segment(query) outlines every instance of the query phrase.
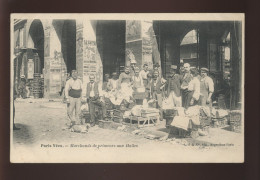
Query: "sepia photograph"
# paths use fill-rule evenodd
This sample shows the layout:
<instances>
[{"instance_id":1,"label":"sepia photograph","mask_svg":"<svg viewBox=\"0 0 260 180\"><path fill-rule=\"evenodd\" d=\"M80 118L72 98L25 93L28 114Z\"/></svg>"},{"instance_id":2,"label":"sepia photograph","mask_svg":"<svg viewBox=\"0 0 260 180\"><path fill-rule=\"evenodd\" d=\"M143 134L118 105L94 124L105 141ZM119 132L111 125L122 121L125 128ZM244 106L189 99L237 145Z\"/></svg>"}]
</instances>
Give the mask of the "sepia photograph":
<instances>
[{"instance_id":1,"label":"sepia photograph","mask_svg":"<svg viewBox=\"0 0 260 180\"><path fill-rule=\"evenodd\" d=\"M10 80L11 84L10 89L10 159L11 163L244 163L244 85L244 44L245 18L243 13L159 13L77 14L39 14L15 13L10 16Z\"/></svg>"}]
</instances>

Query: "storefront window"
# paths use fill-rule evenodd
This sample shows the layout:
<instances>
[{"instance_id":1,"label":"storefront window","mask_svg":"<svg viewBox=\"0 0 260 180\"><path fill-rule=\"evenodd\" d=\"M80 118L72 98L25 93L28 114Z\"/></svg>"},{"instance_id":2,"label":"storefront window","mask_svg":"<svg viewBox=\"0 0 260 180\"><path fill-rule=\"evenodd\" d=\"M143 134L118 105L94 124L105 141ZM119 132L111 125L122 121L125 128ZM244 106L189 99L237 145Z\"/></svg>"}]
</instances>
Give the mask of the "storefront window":
<instances>
[{"instance_id":1,"label":"storefront window","mask_svg":"<svg viewBox=\"0 0 260 180\"><path fill-rule=\"evenodd\" d=\"M181 42L180 53L180 59L182 59L184 63L188 63L192 66L194 66L196 67L198 63L197 62L197 31L195 30L191 30L186 34Z\"/></svg>"}]
</instances>

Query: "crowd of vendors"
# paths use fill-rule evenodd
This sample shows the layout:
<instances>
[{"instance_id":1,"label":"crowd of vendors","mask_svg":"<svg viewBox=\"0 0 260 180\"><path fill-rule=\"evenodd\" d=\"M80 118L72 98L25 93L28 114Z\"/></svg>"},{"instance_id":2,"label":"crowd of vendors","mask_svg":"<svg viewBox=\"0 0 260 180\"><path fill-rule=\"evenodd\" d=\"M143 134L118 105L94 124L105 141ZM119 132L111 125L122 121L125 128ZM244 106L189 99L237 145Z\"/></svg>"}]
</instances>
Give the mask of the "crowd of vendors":
<instances>
[{"instance_id":1,"label":"crowd of vendors","mask_svg":"<svg viewBox=\"0 0 260 180\"><path fill-rule=\"evenodd\" d=\"M132 108L137 105L147 107L152 107L159 110L159 119L163 121L163 110L169 108L181 109L185 112L191 107L207 107L211 112L212 100L211 98L214 91L214 84L212 79L208 76L209 70L206 68L201 68L200 71L195 67L190 67L190 64L185 63L180 67L173 65L171 67L171 75L168 79L164 79L161 74L159 64L155 64L152 69L148 70L148 65L144 64L142 68L137 67L135 60L131 60L131 66L125 66L124 70L125 71L118 75L115 71L111 75L105 74L103 84L95 81L95 75L89 75L89 82L87 86L86 94L82 94L82 82L78 77L77 71L73 70L71 74L71 78L67 80L65 88L65 97L68 104L68 116L71 121L71 125L83 123L80 117L82 102L86 102L87 103L90 116L90 122L91 126L95 126L100 119L105 120L108 120L107 114L107 109L123 105L127 105L128 108ZM96 109L99 108L101 116L99 120L96 115Z\"/></svg>"}]
</instances>

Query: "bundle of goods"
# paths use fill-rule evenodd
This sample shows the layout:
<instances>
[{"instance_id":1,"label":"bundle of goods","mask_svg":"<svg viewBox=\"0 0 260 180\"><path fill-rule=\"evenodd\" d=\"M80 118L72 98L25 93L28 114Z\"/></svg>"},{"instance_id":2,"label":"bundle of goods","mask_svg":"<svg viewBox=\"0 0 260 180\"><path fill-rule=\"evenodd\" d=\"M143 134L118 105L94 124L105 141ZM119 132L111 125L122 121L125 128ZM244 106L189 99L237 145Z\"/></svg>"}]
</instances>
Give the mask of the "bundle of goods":
<instances>
[{"instance_id":1,"label":"bundle of goods","mask_svg":"<svg viewBox=\"0 0 260 180\"><path fill-rule=\"evenodd\" d=\"M220 109L214 109L213 107L212 112L212 119L214 127L223 127L227 125L228 124L227 119L226 117L228 116L228 112L226 110Z\"/></svg>"},{"instance_id":2,"label":"bundle of goods","mask_svg":"<svg viewBox=\"0 0 260 180\"><path fill-rule=\"evenodd\" d=\"M234 110L230 112L230 122L231 130L235 132L241 132L242 123L241 118L241 111L239 110Z\"/></svg>"},{"instance_id":3,"label":"bundle of goods","mask_svg":"<svg viewBox=\"0 0 260 180\"><path fill-rule=\"evenodd\" d=\"M141 112L142 106L143 105L135 105L131 110L131 115L136 116L137 116L141 117L142 115L142 110Z\"/></svg>"},{"instance_id":4,"label":"bundle of goods","mask_svg":"<svg viewBox=\"0 0 260 180\"><path fill-rule=\"evenodd\" d=\"M125 113L124 117L128 117L130 119L130 123L134 122L132 121L137 121L139 128L139 125L141 125L144 127L144 126L155 125L157 121L158 123L159 117L159 110L155 108L150 108L145 106L139 105L135 105L131 110L129 115L129 113Z\"/></svg>"},{"instance_id":5,"label":"bundle of goods","mask_svg":"<svg viewBox=\"0 0 260 180\"><path fill-rule=\"evenodd\" d=\"M108 98L109 100L110 98L111 103L113 103L115 105L120 105L124 99L126 101L129 103L132 97L133 91L132 93L132 89L129 93L129 91L117 90L111 90L113 91L106 92L104 93L104 97Z\"/></svg>"},{"instance_id":6,"label":"bundle of goods","mask_svg":"<svg viewBox=\"0 0 260 180\"><path fill-rule=\"evenodd\" d=\"M193 136L197 134L198 134L198 130L202 132L205 131L207 131L210 123L210 121L208 121L208 117L209 113L205 108L204 110L199 106L192 106L185 110L184 108L180 107L175 107L174 109L177 111L176 116L174 116L173 120L170 125L171 125L171 133L175 134L179 134L179 136L185 136L188 134L189 134L194 138L198 136Z\"/></svg>"}]
</instances>

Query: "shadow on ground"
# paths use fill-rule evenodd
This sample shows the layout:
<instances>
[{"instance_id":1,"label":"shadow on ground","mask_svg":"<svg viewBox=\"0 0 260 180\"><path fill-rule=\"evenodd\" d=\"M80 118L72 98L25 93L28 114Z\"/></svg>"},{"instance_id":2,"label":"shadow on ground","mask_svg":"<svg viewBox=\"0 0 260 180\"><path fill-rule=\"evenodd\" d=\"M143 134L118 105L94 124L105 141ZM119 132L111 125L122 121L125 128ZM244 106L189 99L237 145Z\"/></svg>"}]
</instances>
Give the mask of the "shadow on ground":
<instances>
[{"instance_id":1,"label":"shadow on ground","mask_svg":"<svg viewBox=\"0 0 260 180\"><path fill-rule=\"evenodd\" d=\"M13 133L13 143L16 144L24 144L29 145L34 143L34 140L32 132L29 126L23 124L15 123L16 127L21 128L18 130L14 130Z\"/></svg>"}]
</instances>

